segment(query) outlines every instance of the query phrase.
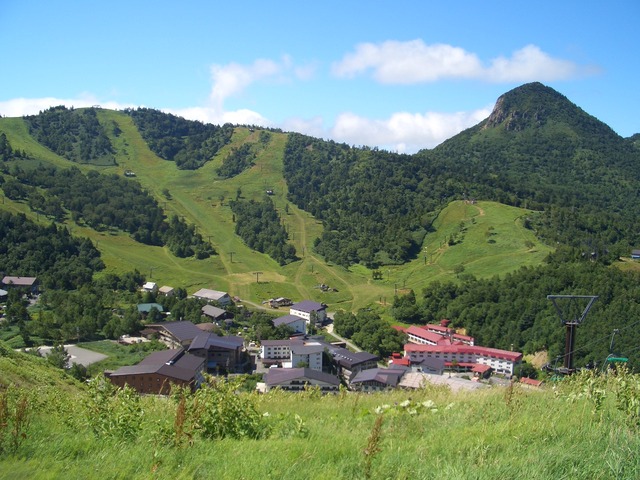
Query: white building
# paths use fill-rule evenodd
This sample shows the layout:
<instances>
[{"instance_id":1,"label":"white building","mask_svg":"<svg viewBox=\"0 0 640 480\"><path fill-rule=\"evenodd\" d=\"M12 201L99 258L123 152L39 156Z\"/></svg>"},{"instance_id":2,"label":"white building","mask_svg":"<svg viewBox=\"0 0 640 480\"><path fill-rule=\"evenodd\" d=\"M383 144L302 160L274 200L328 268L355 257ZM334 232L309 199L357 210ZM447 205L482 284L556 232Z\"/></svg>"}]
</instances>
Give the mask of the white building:
<instances>
[{"instance_id":1,"label":"white building","mask_svg":"<svg viewBox=\"0 0 640 480\"><path fill-rule=\"evenodd\" d=\"M231 298L228 293L225 292L207 289L200 289L191 296L197 299L203 300L209 302L216 302L223 306L227 305L231 302Z\"/></svg>"},{"instance_id":2,"label":"white building","mask_svg":"<svg viewBox=\"0 0 640 480\"><path fill-rule=\"evenodd\" d=\"M293 315L287 315L282 317L276 318L273 322L276 327L280 325L286 325L292 329L294 333L307 334L307 321L303 318Z\"/></svg>"},{"instance_id":3,"label":"white building","mask_svg":"<svg viewBox=\"0 0 640 480\"><path fill-rule=\"evenodd\" d=\"M327 305L309 300L305 300L294 304L290 308L290 314L304 319L308 325L315 311L316 321L319 324L324 323L327 317L327 313L326 311Z\"/></svg>"},{"instance_id":4,"label":"white building","mask_svg":"<svg viewBox=\"0 0 640 480\"><path fill-rule=\"evenodd\" d=\"M264 340L261 345L260 358L265 365L280 365L286 368L296 368L298 365L305 364L312 370L322 371L323 361L322 363L325 346L319 342L305 341L298 339L292 340Z\"/></svg>"},{"instance_id":5,"label":"white building","mask_svg":"<svg viewBox=\"0 0 640 480\"><path fill-rule=\"evenodd\" d=\"M497 373L509 375L513 375L516 366L520 364L522 360L522 353L502 350L493 348L460 344L454 345L426 345L409 343L404 346L405 357L409 358L412 364L421 362L427 358L443 359L446 367L467 368L471 370L478 366L487 366Z\"/></svg>"}]
</instances>

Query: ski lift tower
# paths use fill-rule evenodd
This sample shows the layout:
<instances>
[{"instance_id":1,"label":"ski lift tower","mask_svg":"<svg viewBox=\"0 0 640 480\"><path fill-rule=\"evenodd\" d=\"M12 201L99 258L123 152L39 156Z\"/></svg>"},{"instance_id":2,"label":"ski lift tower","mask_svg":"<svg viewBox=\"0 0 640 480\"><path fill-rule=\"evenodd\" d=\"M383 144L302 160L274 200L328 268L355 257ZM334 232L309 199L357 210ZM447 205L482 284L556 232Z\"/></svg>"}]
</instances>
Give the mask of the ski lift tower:
<instances>
[{"instance_id":1,"label":"ski lift tower","mask_svg":"<svg viewBox=\"0 0 640 480\"><path fill-rule=\"evenodd\" d=\"M562 324L566 327L565 350L563 368L561 373L568 374L572 374L575 370L573 365L575 340L577 327L583 322L592 306L595 301L597 300L598 296L579 295L547 295L547 299L552 301L561 320ZM580 309L577 304L583 304L586 300L588 303L580 315ZM566 306L564 310L560 307L561 303Z\"/></svg>"}]
</instances>

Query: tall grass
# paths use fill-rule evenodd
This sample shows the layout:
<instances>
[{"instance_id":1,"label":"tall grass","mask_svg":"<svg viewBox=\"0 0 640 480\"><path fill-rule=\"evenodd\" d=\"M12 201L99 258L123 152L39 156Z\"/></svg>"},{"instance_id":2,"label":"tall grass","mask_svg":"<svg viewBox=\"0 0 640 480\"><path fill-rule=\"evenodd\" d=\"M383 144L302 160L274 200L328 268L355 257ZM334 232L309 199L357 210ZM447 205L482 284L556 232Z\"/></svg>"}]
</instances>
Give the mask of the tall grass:
<instances>
[{"instance_id":1,"label":"tall grass","mask_svg":"<svg viewBox=\"0 0 640 480\"><path fill-rule=\"evenodd\" d=\"M216 396L237 395L228 389L198 400L145 397L140 400L140 427L132 438L125 436L94 436L83 392L62 394L44 390L36 395L38 406L22 446L0 459L0 477L8 478L150 478L190 478L391 479L439 478L484 479L506 478L549 479L634 479L640 477L640 434L632 405L624 400L625 392L637 393L639 378L627 375L623 378L577 378L545 391L530 390L518 385L469 393L454 393L442 388L374 394L344 394L323 396L312 390L300 393L241 394L242 400L226 411L228 416L241 416L244 408L249 408L252 428L259 424L263 433L220 435L208 427L202 431L197 416L203 413L202 406L216 408L226 401ZM595 409L594 390L605 389ZM208 406L206 398L219 399Z\"/></svg>"}]
</instances>

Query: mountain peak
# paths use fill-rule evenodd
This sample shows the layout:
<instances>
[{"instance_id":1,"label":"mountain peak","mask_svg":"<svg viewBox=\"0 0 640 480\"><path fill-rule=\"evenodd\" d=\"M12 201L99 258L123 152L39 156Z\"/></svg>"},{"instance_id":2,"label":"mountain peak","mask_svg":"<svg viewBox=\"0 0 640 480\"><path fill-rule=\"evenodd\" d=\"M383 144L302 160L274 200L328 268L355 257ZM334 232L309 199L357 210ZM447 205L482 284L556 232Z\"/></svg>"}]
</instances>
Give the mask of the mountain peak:
<instances>
[{"instance_id":1,"label":"mountain peak","mask_svg":"<svg viewBox=\"0 0 640 480\"><path fill-rule=\"evenodd\" d=\"M492 128L503 126L506 131L519 131L529 127L538 127L544 124L550 115L577 107L557 91L538 82L533 82L521 86L509 91L499 97L491 114L484 122L483 129Z\"/></svg>"}]
</instances>

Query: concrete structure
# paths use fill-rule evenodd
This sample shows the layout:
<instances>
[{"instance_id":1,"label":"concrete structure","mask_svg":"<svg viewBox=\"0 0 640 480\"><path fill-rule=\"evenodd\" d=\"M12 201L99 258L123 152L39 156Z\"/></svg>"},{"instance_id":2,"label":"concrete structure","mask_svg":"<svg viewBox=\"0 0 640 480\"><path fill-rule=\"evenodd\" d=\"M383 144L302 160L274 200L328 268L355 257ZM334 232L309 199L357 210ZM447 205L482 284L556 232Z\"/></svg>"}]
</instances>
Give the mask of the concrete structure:
<instances>
[{"instance_id":1,"label":"concrete structure","mask_svg":"<svg viewBox=\"0 0 640 480\"><path fill-rule=\"evenodd\" d=\"M294 368L303 363L307 365L307 368L318 371L322 371L323 367L323 354L326 347L324 343L312 340L308 341L301 339L292 339L288 340L265 340L261 344L260 358L265 366L281 366L287 368Z\"/></svg>"},{"instance_id":2,"label":"concrete structure","mask_svg":"<svg viewBox=\"0 0 640 480\"><path fill-rule=\"evenodd\" d=\"M407 336L409 342L418 344L435 345L446 345L459 344L474 345L474 338L466 335L460 335L453 330L439 325L428 324L424 326L411 326L404 330Z\"/></svg>"},{"instance_id":3,"label":"concrete structure","mask_svg":"<svg viewBox=\"0 0 640 480\"><path fill-rule=\"evenodd\" d=\"M153 293L157 293L158 289L158 287L156 283L150 281L145 283L142 287L142 291L147 292Z\"/></svg>"},{"instance_id":4,"label":"concrete structure","mask_svg":"<svg viewBox=\"0 0 640 480\"><path fill-rule=\"evenodd\" d=\"M135 366L124 366L113 372L105 371L105 376L115 385L121 387L128 385L140 393L149 394L169 394L173 385L185 386L193 390L197 389L203 381L204 359L187 353L182 349L171 349L152 353Z\"/></svg>"}]
</instances>

